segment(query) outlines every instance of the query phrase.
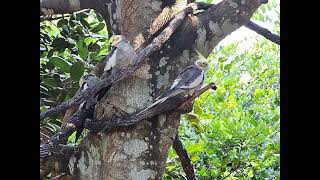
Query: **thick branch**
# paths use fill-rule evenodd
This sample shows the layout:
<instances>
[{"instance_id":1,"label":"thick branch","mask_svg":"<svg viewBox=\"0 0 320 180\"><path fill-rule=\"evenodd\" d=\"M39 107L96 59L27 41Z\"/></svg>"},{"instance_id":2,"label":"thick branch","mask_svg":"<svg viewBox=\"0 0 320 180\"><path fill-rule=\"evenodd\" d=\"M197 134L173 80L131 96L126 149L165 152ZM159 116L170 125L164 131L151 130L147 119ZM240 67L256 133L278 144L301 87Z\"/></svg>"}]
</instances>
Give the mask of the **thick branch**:
<instances>
[{"instance_id":1,"label":"thick branch","mask_svg":"<svg viewBox=\"0 0 320 180\"><path fill-rule=\"evenodd\" d=\"M279 36L275 34L274 34L267 29L262 27L255 23L251 21L250 21L244 26L254 31L263 36L269 40L279 45L280 45L280 36Z\"/></svg>"},{"instance_id":2,"label":"thick branch","mask_svg":"<svg viewBox=\"0 0 320 180\"><path fill-rule=\"evenodd\" d=\"M269 40L279 45L280 45L280 36L277 35L272 33L272 32L267 29L262 27L255 23L249 20L248 19L248 23L244 25L246 27L251 30L252 30L268 39ZM209 7L213 7L213 8L217 5L211 4L202 5L207 7L205 8L208 9ZM269 1L263 1L260 3L266 3Z\"/></svg>"},{"instance_id":3,"label":"thick branch","mask_svg":"<svg viewBox=\"0 0 320 180\"><path fill-rule=\"evenodd\" d=\"M173 147L175 151L179 157L180 161L184 171L186 174L188 180L195 180L196 178L193 165L191 159L189 157L187 152L183 146L183 145L178 135L177 135L173 142Z\"/></svg>"},{"instance_id":4,"label":"thick branch","mask_svg":"<svg viewBox=\"0 0 320 180\"><path fill-rule=\"evenodd\" d=\"M96 132L100 130L101 130L104 125L104 129L108 129L108 130L115 127L125 126L129 126L137 123L141 121L141 120L148 119L160 114L169 112L170 111L176 111L180 113L185 113L193 109L190 109L190 105L195 99L206 91L212 88L212 89L216 90L216 87L214 83L211 83L209 84L198 91L192 96L188 98L182 97L183 96L178 96L170 98L162 103L161 103L138 115L136 115L140 112L138 112L134 114L129 114L118 117L112 117L114 118L110 121L112 122L101 121L97 122L87 121L85 125L85 127L91 131Z\"/></svg>"},{"instance_id":5,"label":"thick branch","mask_svg":"<svg viewBox=\"0 0 320 180\"><path fill-rule=\"evenodd\" d=\"M48 140L40 145L40 157L43 158L48 156L55 152L59 151L57 148L59 144L64 144L66 143L69 136L78 129L82 126L86 118L92 118L93 110L94 110L94 106L92 106L87 109L83 108L79 109L79 111L72 116L71 117L66 124L62 127L60 132L59 132L53 136Z\"/></svg>"},{"instance_id":6,"label":"thick branch","mask_svg":"<svg viewBox=\"0 0 320 180\"><path fill-rule=\"evenodd\" d=\"M51 109L46 112L40 114L40 120L57 114L67 109L71 106L80 104L90 97L94 95L99 92L103 88L113 84L122 80L132 75L135 71L141 67L149 56L161 48L162 44L168 40L172 34L176 29L183 21L185 17L189 14L193 12L193 7L188 7L181 12L177 14L173 20L169 24L150 44L139 53L136 59L136 64L130 68L120 71L113 75L103 80L95 86L87 89L74 96L72 99L57 106Z\"/></svg>"},{"instance_id":7,"label":"thick branch","mask_svg":"<svg viewBox=\"0 0 320 180\"><path fill-rule=\"evenodd\" d=\"M203 12L198 13L188 17L184 24L181 27L181 29L173 38L180 43L174 47L180 51L175 51L169 55L179 57L184 50L189 51L188 56L192 58L197 56L196 50L200 52L204 57L208 57L216 45L227 36L239 28L247 23L253 14L258 8L261 4L261 1L257 0L224 0L217 4L213 5ZM170 45L175 45L173 41ZM164 53L168 50L164 49Z\"/></svg>"}]
</instances>

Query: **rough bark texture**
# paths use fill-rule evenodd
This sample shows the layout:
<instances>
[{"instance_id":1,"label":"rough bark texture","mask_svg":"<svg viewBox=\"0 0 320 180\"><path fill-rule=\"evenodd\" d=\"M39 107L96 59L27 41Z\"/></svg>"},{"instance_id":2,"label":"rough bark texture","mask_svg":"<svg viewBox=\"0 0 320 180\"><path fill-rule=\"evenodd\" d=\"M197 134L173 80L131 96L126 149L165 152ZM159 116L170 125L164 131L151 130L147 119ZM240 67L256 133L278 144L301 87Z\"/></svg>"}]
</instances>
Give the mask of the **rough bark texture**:
<instances>
[{"instance_id":1,"label":"rough bark texture","mask_svg":"<svg viewBox=\"0 0 320 180\"><path fill-rule=\"evenodd\" d=\"M134 112L147 106L171 84L181 70L195 61L197 56L196 49L206 57L221 40L244 24L252 15L259 5L258 0L224 0L216 6L197 14L188 16L182 26L178 28L169 41L163 46L159 52L153 54L149 62L127 79L112 86L110 93L106 99L97 105L98 118L103 119L118 111L124 111L128 113ZM178 113L160 115L151 120L145 120L131 127L121 127L101 136L90 134L81 142L81 151L70 159L69 166L72 174L78 179L144 179L162 179L165 170L168 151L177 133L180 117ZM172 5L174 1L144 0L113 0L91 1L90 5L87 0L81 0L81 8L93 7L105 17L109 33L123 34L134 44L136 49L143 43L148 35L148 28L166 5Z\"/></svg>"},{"instance_id":2,"label":"rough bark texture","mask_svg":"<svg viewBox=\"0 0 320 180\"><path fill-rule=\"evenodd\" d=\"M80 1L78 0L53 0L55 1L49 0L40 0L40 8L48 9L52 9L54 13L58 14L61 13L68 13L77 11L81 9L80 6Z\"/></svg>"}]
</instances>

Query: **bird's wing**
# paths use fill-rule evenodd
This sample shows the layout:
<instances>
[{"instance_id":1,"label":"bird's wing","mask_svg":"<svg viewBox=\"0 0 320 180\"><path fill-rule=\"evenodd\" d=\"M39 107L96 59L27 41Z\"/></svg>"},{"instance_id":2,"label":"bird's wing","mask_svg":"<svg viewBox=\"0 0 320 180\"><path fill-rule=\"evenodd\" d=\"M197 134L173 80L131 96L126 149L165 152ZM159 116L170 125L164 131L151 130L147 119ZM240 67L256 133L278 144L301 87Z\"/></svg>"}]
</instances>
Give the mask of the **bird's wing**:
<instances>
[{"instance_id":1,"label":"bird's wing","mask_svg":"<svg viewBox=\"0 0 320 180\"><path fill-rule=\"evenodd\" d=\"M186 90L195 88L202 82L204 78L204 71L195 65L191 65L182 71L175 80L169 90L165 92L156 99L156 100L160 99L164 97L169 97L174 96L183 92Z\"/></svg>"},{"instance_id":2,"label":"bird's wing","mask_svg":"<svg viewBox=\"0 0 320 180\"><path fill-rule=\"evenodd\" d=\"M182 71L175 80L169 90L165 92L157 98L155 102L137 114L138 115L161 103L165 101L169 98L177 95L187 90L196 88L200 85L202 84L204 78L204 74L203 70L198 67L199 66L191 65Z\"/></svg>"},{"instance_id":3,"label":"bird's wing","mask_svg":"<svg viewBox=\"0 0 320 180\"><path fill-rule=\"evenodd\" d=\"M90 76L86 79L82 85L82 90L85 90L89 88L90 86L90 88L96 85L100 80L97 76L93 75ZM81 104L80 103L79 109L83 107L85 103L86 104L90 104L89 105L95 102L95 100L94 99L90 99L89 97L89 99Z\"/></svg>"},{"instance_id":4,"label":"bird's wing","mask_svg":"<svg viewBox=\"0 0 320 180\"><path fill-rule=\"evenodd\" d=\"M106 58L109 59L117 48L118 47L113 46L112 45L109 53L108 53Z\"/></svg>"},{"instance_id":5,"label":"bird's wing","mask_svg":"<svg viewBox=\"0 0 320 180\"><path fill-rule=\"evenodd\" d=\"M117 53L118 49L114 49L111 53L108 54L109 59L107 60L104 70L104 72L109 70L116 65L117 55Z\"/></svg>"},{"instance_id":6,"label":"bird's wing","mask_svg":"<svg viewBox=\"0 0 320 180\"><path fill-rule=\"evenodd\" d=\"M132 46L128 43L119 43L119 45L117 47L117 55L116 53L117 60L115 66L116 69L117 67L117 70L121 70L126 69L130 66L134 64L134 61L137 55Z\"/></svg>"}]
</instances>

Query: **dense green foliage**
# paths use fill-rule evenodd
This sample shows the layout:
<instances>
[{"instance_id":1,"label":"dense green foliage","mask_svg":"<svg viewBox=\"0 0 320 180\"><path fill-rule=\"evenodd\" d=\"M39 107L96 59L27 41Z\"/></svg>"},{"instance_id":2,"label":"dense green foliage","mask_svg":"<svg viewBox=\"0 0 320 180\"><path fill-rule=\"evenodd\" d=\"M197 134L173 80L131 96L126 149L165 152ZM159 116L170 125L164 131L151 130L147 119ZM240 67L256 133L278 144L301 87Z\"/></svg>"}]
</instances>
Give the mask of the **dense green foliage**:
<instances>
[{"instance_id":1,"label":"dense green foliage","mask_svg":"<svg viewBox=\"0 0 320 180\"><path fill-rule=\"evenodd\" d=\"M108 36L107 33L105 23L101 15L97 14L92 10L84 10L62 19L51 21L44 21L40 23L40 80L41 78L40 90L42 101L41 111L43 112L50 108L70 99L76 93L79 88L79 79L85 74L89 73L96 63L105 57L109 50ZM41 122L41 133L42 137L51 136L60 129L61 123L63 116L58 116L58 117L47 119Z\"/></svg>"},{"instance_id":2,"label":"dense green foliage","mask_svg":"<svg viewBox=\"0 0 320 180\"><path fill-rule=\"evenodd\" d=\"M217 46L208 58L210 62L210 68L207 74L206 83L214 81L219 89L215 91L211 90L200 96L196 101L192 112L183 116L180 127L179 134L194 164L198 179L279 179L280 169L280 118L279 75L280 71L279 64L279 46L252 32L256 36L245 38L239 42ZM41 81L40 88L42 104L40 108L42 112L71 98L79 90L79 78L89 72L96 63L105 57L109 49L108 36L103 18L92 10L87 10L53 21L41 21L40 26L40 75ZM279 34L279 2L274 0L263 6L256 12L252 19L272 25L272 31ZM165 179L184 179L184 173L176 153L171 149L169 155ZM60 129L63 114L53 118L42 120L41 125L42 138L52 135ZM277 15L275 17L269 16L270 12Z\"/></svg>"}]
</instances>

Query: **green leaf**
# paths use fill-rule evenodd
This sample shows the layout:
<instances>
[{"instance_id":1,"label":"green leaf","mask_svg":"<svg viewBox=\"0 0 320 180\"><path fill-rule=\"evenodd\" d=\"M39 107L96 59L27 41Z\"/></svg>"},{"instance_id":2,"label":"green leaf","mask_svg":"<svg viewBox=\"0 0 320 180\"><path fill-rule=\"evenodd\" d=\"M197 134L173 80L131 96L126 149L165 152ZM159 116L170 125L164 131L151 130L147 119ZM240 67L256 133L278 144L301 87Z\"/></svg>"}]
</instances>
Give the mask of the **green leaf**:
<instances>
[{"instance_id":1,"label":"green leaf","mask_svg":"<svg viewBox=\"0 0 320 180\"><path fill-rule=\"evenodd\" d=\"M201 119L212 119L214 116L212 114L202 113L200 116Z\"/></svg>"},{"instance_id":2,"label":"green leaf","mask_svg":"<svg viewBox=\"0 0 320 180\"><path fill-rule=\"evenodd\" d=\"M63 38L57 38L52 41L52 46L55 51L63 52L66 48L68 48L70 44Z\"/></svg>"},{"instance_id":3,"label":"green leaf","mask_svg":"<svg viewBox=\"0 0 320 180\"><path fill-rule=\"evenodd\" d=\"M52 57L49 59L49 63L50 62L55 66L59 68L63 71L67 73L69 73L70 72L71 64L62 58L60 57L55 56L57 57Z\"/></svg>"},{"instance_id":4,"label":"green leaf","mask_svg":"<svg viewBox=\"0 0 320 180\"><path fill-rule=\"evenodd\" d=\"M90 29L90 24L84 19L80 19L81 24L85 27L89 29Z\"/></svg>"},{"instance_id":5,"label":"green leaf","mask_svg":"<svg viewBox=\"0 0 320 180\"><path fill-rule=\"evenodd\" d=\"M49 109L45 106L41 106L40 108L40 112L47 112L48 110Z\"/></svg>"},{"instance_id":6,"label":"green leaf","mask_svg":"<svg viewBox=\"0 0 320 180\"><path fill-rule=\"evenodd\" d=\"M49 50L47 54L47 58L53 57L52 56L54 52L54 50L52 49L50 50Z\"/></svg>"},{"instance_id":7,"label":"green leaf","mask_svg":"<svg viewBox=\"0 0 320 180\"><path fill-rule=\"evenodd\" d=\"M192 161L194 162L200 159L200 157L196 155L192 155L191 158Z\"/></svg>"},{"instance_id":8,"label":"green leaf","mask_svg":"<svg viewBox=\"0 0 320 180\"><path fill-rule=\"evenodd\" d=\"M251 168L248 173L248 177L251 177L249 178L253 177L253 170Z\"/></svg>"},{"instance_id":9,"label":"green leaf","mask_svg":"<svg viewBox=\"0 0 320 180\"><path fill-rule=\"evenodd\" d=\"M205 166L202 166L201 170L199 172L198 171L199 175L204 176L208 175L206 174L206 170Z\"/></svg>"},{"instance_id":10,"label":"green leaf","mask_svg":"<svg viewBox=\"0 0 320 180\"><path fill-rule=\"evenodd\" d=\"M104 28L105 24L103 23L99 23L99 24L95 26L90 30L95 33L96 33L100 31Z\"/></svg>"},{"instance_id":11,"label":"green leaf","mask_svg":"<svg viewBox=\"0 0 320 180\"><path fill-rule=\"evenodd\" d=\"M85 41L86 45L90 45L88 44L93 43L97 42L97 39L89 37L87 37L86 39L85 37L84 43Z\"/></svg>"},{"instance_id":12,"label":"green leaf","mask_svg":"<svg viewBox=\"0 0 320 180\"><path fill-rule=\"evenodd\" d=\"M68 20L66 19L62 19L58 21L57 24L58 27L62 27L64 25L68 25Z\"/></svg>"},{"instance_id":13,"label":"green leaf","mask_svg":"<svg viewBox=\"0 0 320 180\"><path fill-rule=\"evenodd\" d=\"M103 23L104 19L100 14L96 14L97 18L101 23L102 21Z\"/></svg>"},{"instance_id":14,"label":"green leaf","mask_svg":"<svg viewBox=\"0 0 320 180\"><path fill-rule=\"evenodd\" d=\"M187 121L198 123L201 121L199 119L196 115L192 114L185 114L184 117L185 117Z\"/></svg>"},{"instance_id":15,"label":"green leaf","mask_svg":"<svg viewBox=\"0 0 320 180\"><path fill-rule=\"evenodd\" d=\"M53 48L58 48L62 46L67 46L67 44L68 44L64 38L57 38L53 40L52 45Z\"/></svg>"},{"instance_id":16,"label":"green leaf","mask_svg":"<svg viewBox=\"0 0 320 180\"><path fill-rule=\"evenodd\" d=\"M79 61L78 61L71 66L70 75L72 79L77 81L81 79L79 78L81 78L83 74L85 69L83 63Z\"/></svg>"},{"instance_id":17,"label":"green leaf","mask_svg":"<svg viewBox=\"0 0 320 180\"><path fill-rule=\"evenodd\" d=\"M187 151L190 155L191 154L198 152L201 152L202 151L204 147L204 143L196 143L198 144L191 145L187 147Z\"/></svg>"},{"instance_id":18,"label":"green leaf","mask_svg":"<svg viewBox=\"0 0 320 180\"><path fill-rule=\"evenodd\" d=\"M89 14L88 12L83 11L81 12L76 14L77 18L82 19L87 18Z\"/></svg>"},{"instance_id":19,"label":"green leaf","mask_svg":"<svg viewBox=\"0 0 320 180\"><path fill-rule=\"evenodd\" d=\"M72 133L68 138L67 144L68 143L73 143L75 139L76 133L76 131Z\"/></svg>"},{"instance_id":20,"label":"green leaf","mask_svg":"<svg viewBox=\"0 0 320 180\"><path fill-rule=\"evenodd\" d=\"M86 43L81 40L80 41L79 40L77 44L78 50L78 52L80 56L83 60L86 60L88 56L88 46L87 48Z\"/></svg>"},{"instance_id":21,"label":"green leaf","mask_svg":"<svg viewBox=\"0 0 320 180\"><path fill-rule=\"evenodd\" d=\"M203 112L202 107L201 109L200 102L199 104L197 100L194 104L194 113L198 115L202 114Z\"/></svg>"}]
</instances>

